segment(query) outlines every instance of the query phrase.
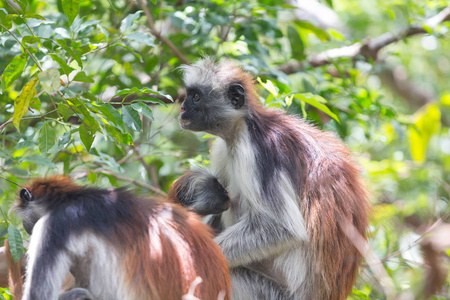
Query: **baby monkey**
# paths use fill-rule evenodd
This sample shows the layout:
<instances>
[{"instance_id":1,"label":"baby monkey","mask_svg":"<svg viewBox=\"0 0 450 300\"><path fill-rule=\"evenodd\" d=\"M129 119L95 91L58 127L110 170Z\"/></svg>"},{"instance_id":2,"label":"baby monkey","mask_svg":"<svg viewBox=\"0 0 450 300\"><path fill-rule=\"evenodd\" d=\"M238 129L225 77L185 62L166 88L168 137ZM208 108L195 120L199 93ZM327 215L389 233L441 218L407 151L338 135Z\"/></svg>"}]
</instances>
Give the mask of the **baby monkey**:
<instances>
[{"instance_id":1,"label":"baby monkey","mask_svg":"<svg viewBox=\"0 0 450 300\"><path fill-rule=\"evenodd\" d=\"M34 180L29 186L20 191L19 201L14 208L22 219L25 230L31 234L23 300L55 300L106 299L110 300L181 299L183 295L192 294L192 286L198 277L204 281L196 287L193 296L203 299L218 299L219 296L230 300L230 281L226 262L218 246L213 242L210 230L197 219L196 215L175 204L156 199L139 197L123 189L107 189L79 186L66 177L56 176ZM66 293L60 294L63 281L69 270L75 278L75 288Z\"/></svg>"}]
</instances>

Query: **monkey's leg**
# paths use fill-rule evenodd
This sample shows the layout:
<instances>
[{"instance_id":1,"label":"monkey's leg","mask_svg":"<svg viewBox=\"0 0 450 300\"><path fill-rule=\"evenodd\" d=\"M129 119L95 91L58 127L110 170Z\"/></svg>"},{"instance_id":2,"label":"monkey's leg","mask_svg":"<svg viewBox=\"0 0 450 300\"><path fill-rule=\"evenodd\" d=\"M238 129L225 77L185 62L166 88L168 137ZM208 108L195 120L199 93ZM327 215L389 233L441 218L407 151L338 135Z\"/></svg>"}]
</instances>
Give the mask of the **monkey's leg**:
<instances>
[{"instance_id":1,"label":"monkey's leg","mask_svg":"<svg viewBox=\"0 0 450 300\"><path fill-rule=\"evenodd\" d=\"M71 290L60 295L58 299L59 300L95 300L95 299L88 290L81 288L75 288Z\"/></svg>"},{"instance_id":2,"label":"monkey's leg","mask_svg":"<svg viewBox=\"0 0 450 300\"><path fill-rule=\"evenodd\" d=\"M232 281L232 299L235 300L293 300L299 298L285 290L278 284L265 277L244 267L231 268L230 273Z\"/></svg>"}]
</instances>

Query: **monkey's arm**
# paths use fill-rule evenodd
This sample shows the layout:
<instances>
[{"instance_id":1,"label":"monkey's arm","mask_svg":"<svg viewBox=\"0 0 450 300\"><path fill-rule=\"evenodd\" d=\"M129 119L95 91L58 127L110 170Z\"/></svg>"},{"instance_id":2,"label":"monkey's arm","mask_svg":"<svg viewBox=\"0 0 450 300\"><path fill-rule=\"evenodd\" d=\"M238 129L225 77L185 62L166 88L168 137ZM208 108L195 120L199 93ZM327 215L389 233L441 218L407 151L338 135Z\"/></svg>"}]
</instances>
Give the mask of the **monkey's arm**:
<instances>
[{"instance_id":1,"label":"monkey's arm","mask_svg":"<svg viewBox=\"0 0 450 300\"><path fill-rule=\"evenodd\" d=\"M184 174L174 182L169 191L169 197L172 201L181 203L182 205L191 209L199 215L204 215L217 214L221 213L229 208L229 198L226 191L216 178L209 170L202 168L194 168Z\"/></svg>"},{"instance_id":2,"label":"monkey's arm","mask_svg":"<svg viewBox=\"0 0 450 300\"><path fill-rule=\"evenodd\" d=\"M307 237L297 230L286 227L286 221L281 218L277 219L272 215L260 213L246 215L235 224L226 229L214 239L221 248L227 260L230 267L236 267L276 256L284 252L288 249L299 246Z\"/></svg>"},{"instance_id":3,"label":"monkey's arm","mask_svg":"<svg viewBox=\"0 0 450 300\"><path fill-rule=\"evenodd\" d=\"M57 299L61 287L70 267L71 261L70 257L66 251L58 248L52 241L51 234L48 229L48 216L44 216L35 224L31 238L29 248L27 253L28 257L24 294L22 300L53 299Z\"/></svg>"}]
</instances>

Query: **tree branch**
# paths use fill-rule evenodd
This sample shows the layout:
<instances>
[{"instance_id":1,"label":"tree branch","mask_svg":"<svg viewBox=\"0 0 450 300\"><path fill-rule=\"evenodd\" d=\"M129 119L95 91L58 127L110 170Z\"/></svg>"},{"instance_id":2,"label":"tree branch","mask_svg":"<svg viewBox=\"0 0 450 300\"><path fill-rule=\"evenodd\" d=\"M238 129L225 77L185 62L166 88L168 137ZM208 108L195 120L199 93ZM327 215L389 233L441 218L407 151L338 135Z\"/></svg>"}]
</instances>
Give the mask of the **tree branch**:
<instances>
[{"instance_id":1,"label":"tree branch","mask_svg":"<svg viewBox=\"0 0 450 300\"><path fill-rule=\"evenodd\" d=\"M131 183L142 187L152 191L166 198L167 194L167 193L159 189L144 182L130 178L122 176L110 171L99 169L101 170L94 170L93 172L99 173L103 173L111 176L118 180ZM85 177L89 174L89 172L85 172L79 174L75 176L73 176L73 179L79 179Z\"/></svg>"},{"instance_id":2,"label":"tree branch","mask_svg":"<svg viewBox=\"0 0 450 300\"><path fill-rule=\"evenodd\" d=\"M389 32L374 38L368 39L361 43L355 43L351 45L327 50L317 54L311 55L306 58L306 63L302 62L296 61L280 66L279 70L287 74L291 74L301 69L306 65L317 67L329 64L335 59L340 58L353 58L357 56L362 56L366 59L376 59L379 51L383 48L391 44L399 41L411 36L421 34L426 34L427 32L424 26L414 25L407 28L399 30L393 33ZM433 29L443 22L450 20L450 5L436 15L428 19L424 23L424 25L432 29Z\"/></svg>"},{"instance_id":3,"label":"tree branch","mask_svg":"<svg viewBox=\"0 0 450 300\"><path fill-rule=\"evenodd\" d=\"M174 54L177 57L185 64L189 64L191 63L178 49L170 40L163 36L156 29L153 18L150 12L145 4L143 0L138 0L138 2L140 6L144 12L147 18L148 24L151 31L154 36L168 47Z\"/></svg>"},{"instance_id":4,"label":"tree branch","mask_svg":"<svg viewBox=\"0 0 450 300\"><path fill-rule=\"evenodd\" d=\"M21 120L34 119L44 118L44 117L57 111L57 109L55 109L42 115L29 117L21 118ZM11 118L4 123L0 125L0 134L4 128L9 124L13 122L13 118ZM38 97L40 95L38 95L34 97Z\"/></svg>"}]
</instances>

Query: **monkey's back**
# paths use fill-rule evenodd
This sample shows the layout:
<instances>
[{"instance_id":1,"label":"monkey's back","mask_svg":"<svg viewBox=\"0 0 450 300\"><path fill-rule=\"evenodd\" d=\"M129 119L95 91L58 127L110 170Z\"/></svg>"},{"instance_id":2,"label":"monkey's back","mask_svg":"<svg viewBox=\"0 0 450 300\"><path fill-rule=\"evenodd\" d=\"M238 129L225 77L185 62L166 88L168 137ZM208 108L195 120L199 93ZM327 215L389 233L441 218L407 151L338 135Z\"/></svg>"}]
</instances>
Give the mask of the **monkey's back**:
<instances>
[{"instance_id":1,"label":"monkey's back","mask_svg":"<svg viewBox=\"0 0 450 300\"><path fill-rule=\"evenodd\" d=\"M67 251L72 259L71 270L75 277L77 285L87 289L98 299L126 300L176 300L189 293L201 299L217 299L220 293L225 294L225 299L230 299L230 281L226 261L219 248L214 242L209 228L200 222L194 214L177 205L150 198L141 198L122 189L108 190L96 188L88 188L75 185L66 178L53 177L46 179L36 180L29 190L49 212L43 219L40 225L46 227L44 244L52 245L47 256L57 260L60 253ZM194 289L197 277L201 278L203 282Z\"/></svg>"},{"instance_id":2,"label":"monkey's back","mask_svg":"<svg viewBox=\"0 0 450 300\"><path fill-rule=\"evenodd\" d=\"M148 221L146 234L139 236L139 240L124 255L123 267L127 270L127 277L134 292L138 293L136 299L144 299L150 291L157 296L156 299L179 299L190 292L200 299L217 299L220 294L226 295L224 299L230 299L230 289L231 285L226 261L218 246L213 242L211 233L209 228L198 220L197 216L176 205L153 200L151 207L147 209L140 207L142 222ZM133 288L137 280L142 287L142 291L137 291ZM143 271L142 264L150 266ZM201 283L195 281L199 276Z\"/></svg>"},{"instance_id":3,"label":"monkey's back","mask_svg":"<svg viewBox=\"0 0 450 300\"><path fill-rule=\"evenodd\" d=\"M297 195L310 240L307 254L310 258L312 275L307 283L314 287L313 291L314 299L345 299L350 292L357 275L362 256L356 248L355 243L365 242L368 223L369 203L367 190L361 176L361 170L344 144L330 133L324 132L298 118L280 114L273 120L281 127L274 126L272 130L278 130L281 139L279 148L286 153L278 153L285 161L287 171L297 183ZM362 239L352 233L353 229ZM315 269L319 266L320 273Z\"/></svg>"},{"instance_id":4,"label":"monkey's back","mask_svg":"<svg viewBox=\"0 0 450 300\"><path fill-rule=\"evenodd\" d=\"M247 117L246 122L251 143L254 147L256 170L261 181L262 194L267 198L262 200L269 202L273 210L277 209L277 198L280 194L280 178L288 178L295 190L298 206L303 216L309 240L301 250L306 257L307 273L303 283L299 290L312 292L312 299L345 299L350 292L357 275L362 256L355 247L355 243L365 242L369 208L368 194L359 167L354 161L345 145L330 133L324 132L296 117L286 115L282 112L256 106L256 110ZM353 235L355 231L359 236Z\"/></svg>"}]
</instances>

